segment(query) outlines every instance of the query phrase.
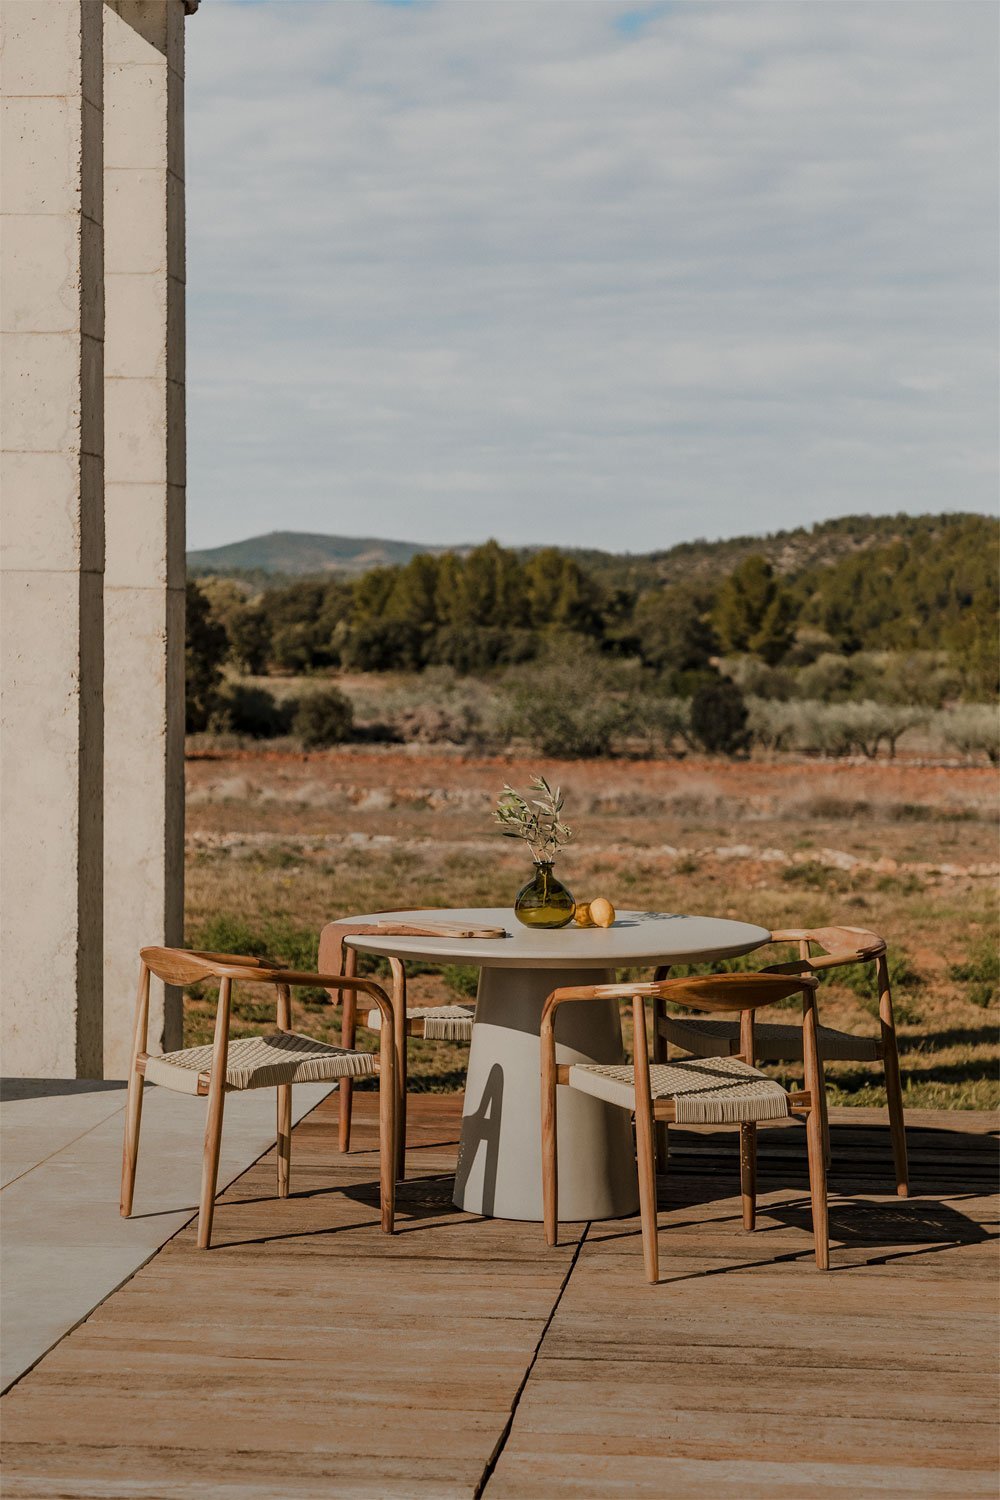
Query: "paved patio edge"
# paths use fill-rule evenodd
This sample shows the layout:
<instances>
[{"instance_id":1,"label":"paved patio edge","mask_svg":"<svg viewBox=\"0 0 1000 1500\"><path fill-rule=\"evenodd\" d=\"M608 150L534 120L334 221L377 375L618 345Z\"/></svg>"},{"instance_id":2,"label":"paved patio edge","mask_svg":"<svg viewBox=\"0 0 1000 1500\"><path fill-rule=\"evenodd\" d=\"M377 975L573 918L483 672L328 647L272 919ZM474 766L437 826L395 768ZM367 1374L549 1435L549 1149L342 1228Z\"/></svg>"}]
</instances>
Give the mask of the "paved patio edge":
<instances>
[{"instance_id":1,"label":"paved patio edge","mask_svg":"<svg viewBox=\"0 0 1000 1500\"><path fill-rule=\"evenodd\" d=\"M15 1168L0 1195L3 1240L0 1249L0 1320L4 1332L0 1360L0 1393L5 1392L111 1294L117 1290L197 1213L205 1108L182 1096L149 1086L145 1092L134 1215L127 1221L119 1217L118 1198L125 1091L111 1095L104 1084L83 1082L59 1094L10 1098L0 1108L0 1144ZM231 1095L228 1099L219 1174L220 1193L275 1145L275 1104L273 1090ZM333 1089L327 1083L302 1085L293 1090L294 1123L312 1111Z\"/></svg>"}]
</instances>

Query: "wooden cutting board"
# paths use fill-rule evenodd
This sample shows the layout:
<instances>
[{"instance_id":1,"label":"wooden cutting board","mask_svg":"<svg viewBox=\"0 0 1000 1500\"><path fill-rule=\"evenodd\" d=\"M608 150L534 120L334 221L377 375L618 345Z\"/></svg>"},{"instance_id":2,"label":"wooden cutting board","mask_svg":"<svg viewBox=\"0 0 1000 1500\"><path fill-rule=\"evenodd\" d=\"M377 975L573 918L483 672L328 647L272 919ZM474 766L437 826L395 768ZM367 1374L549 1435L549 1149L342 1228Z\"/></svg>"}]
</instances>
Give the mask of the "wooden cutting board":
<instances>
[{"instance_id":1,"label":"wooden cutting board","mask_svg":"<svg viewBox=\"0 0 1000 1500\"><path fill-rule=\"evenodd\" d=\"M343 925L344 938L354 935L432 937L444 937L452 939L491 939L508 937L509 933L503 927L467 927L455 924L441 923L404 923L382 922L357 924L348 922Z\"/></svg>"}]
</instances>

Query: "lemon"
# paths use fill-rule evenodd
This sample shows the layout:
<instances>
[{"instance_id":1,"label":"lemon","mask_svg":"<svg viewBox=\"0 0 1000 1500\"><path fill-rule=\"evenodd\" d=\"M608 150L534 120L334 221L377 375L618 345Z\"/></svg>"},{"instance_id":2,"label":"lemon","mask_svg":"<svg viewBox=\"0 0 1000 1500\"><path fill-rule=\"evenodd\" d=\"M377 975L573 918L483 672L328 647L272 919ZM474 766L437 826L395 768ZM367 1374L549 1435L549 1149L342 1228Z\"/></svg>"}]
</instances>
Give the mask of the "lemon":
<instances>
[{"instance_id":1,"label":"lemon","mask_svg":"<svg viewBox=\"0 0 1000 1500\"><path fill-rule=\"evenodd\" d=\"M580 902L576 904L574 915L574 920L577 925L587 928L596 926L592 915L590 903Z\"/></svg>"},{"instance_id":2,"label":"lemon","mask_svg":"<svg viewBox=\"0 0 1000 1500\"><path fill-rule=\"evenodd\" d=\"M589 915L593 924L602 928L608 928L613 924L616 918L615 908L610 901L604 898L598 898L589 903Z\"/></svg>"}]
</instances>

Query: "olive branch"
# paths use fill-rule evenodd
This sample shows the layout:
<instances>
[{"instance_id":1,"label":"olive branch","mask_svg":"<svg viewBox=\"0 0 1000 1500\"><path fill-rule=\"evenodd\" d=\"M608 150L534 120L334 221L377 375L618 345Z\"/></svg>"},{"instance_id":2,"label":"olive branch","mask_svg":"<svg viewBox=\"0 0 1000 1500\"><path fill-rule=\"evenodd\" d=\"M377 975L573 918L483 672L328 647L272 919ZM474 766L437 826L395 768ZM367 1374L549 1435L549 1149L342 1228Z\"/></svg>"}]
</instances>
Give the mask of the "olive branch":
<instances>
[{"instance_id":1,"label":"olive branch","mask_svg":"<svg viewBox=\"0 0 1000 1500\"><path fill-rule=\"evenodd\" d=\"M560 787L553 790L543 776L533 776L530 781L531 789L540 795L529 802L507 783L504 787L493 815L504 836L522 839L528 846L535 862L551 862L560 848L573 838L572 830L560 819L564 800Z\"/></svg>"}]
</instances>

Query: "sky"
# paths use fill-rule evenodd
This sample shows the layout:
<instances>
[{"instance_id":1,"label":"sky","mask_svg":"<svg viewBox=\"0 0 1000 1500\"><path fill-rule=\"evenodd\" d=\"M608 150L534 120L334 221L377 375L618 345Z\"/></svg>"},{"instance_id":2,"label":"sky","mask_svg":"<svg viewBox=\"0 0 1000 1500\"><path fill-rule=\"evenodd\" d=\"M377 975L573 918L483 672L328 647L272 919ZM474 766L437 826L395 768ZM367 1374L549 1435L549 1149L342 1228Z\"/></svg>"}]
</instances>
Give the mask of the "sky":
<instances>
[{"instance_id":1,"label":"sky","mask_svg":"<svg viewBox=\"0 0 1000 1500\"><path fill-rule=\"evenodd\" d=\"M988 0L787 0L783 3L609 3L598 0L205 0L187 24L189 546L210 546L277 529L461 544L483 540L644 551L692 539L764 532L848 514L997 509L997 8Z\"/></svg>"}]
</instances>

